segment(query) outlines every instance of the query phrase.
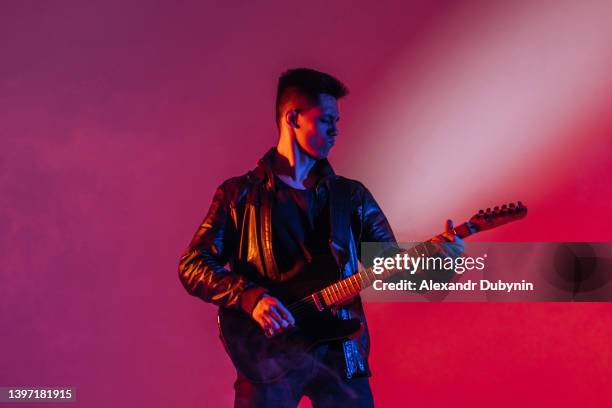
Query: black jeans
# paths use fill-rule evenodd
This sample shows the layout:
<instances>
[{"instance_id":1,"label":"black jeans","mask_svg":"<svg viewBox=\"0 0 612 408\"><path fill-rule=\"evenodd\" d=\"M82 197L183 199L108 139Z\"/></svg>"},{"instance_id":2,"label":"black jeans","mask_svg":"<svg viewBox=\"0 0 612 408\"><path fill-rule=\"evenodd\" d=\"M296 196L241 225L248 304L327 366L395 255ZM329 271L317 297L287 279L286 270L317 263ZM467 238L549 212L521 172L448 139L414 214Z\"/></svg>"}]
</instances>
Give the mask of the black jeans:
<instances>
[{"instance_id":1,"label":"black jeans","mask_svg":"<svg viewBox=\"0 0 612 408\"><path fill-rule=\"evenodd\" d=\"M314 408L320 408L331 407L372 408L374 404L368 378L363 377L346 380L340 373L339 367L343 364L344 356L338 344L332 345L321 345L312 350L302 367L297 367L280 380L270 383L261 384L253 383L239 374L234 385L235 391L235 408L273 407L278 408L295 408L303 396L309 397Z\"/></svg>"}]
</instances>

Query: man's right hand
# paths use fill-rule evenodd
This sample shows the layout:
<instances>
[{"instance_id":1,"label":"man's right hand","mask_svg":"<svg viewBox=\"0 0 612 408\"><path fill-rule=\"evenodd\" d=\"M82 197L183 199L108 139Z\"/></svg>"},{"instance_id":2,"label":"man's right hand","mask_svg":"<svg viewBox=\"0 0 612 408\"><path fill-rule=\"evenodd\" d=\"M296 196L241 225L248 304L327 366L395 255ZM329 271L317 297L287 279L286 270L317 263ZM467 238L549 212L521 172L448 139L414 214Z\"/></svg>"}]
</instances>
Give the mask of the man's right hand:
<instances>
[{"instance_id":1,"label":"man's right hand","mask_svg":"<svg viewBox=\"0 0 612 408\"><path fill-rule=\"evenodd\" d=\"M258 301L252 312L252 317L262 328L268 337L274 336L295 325L295 320L287 308L276 298L266 294Z\"/></svg>"}]
</instances>

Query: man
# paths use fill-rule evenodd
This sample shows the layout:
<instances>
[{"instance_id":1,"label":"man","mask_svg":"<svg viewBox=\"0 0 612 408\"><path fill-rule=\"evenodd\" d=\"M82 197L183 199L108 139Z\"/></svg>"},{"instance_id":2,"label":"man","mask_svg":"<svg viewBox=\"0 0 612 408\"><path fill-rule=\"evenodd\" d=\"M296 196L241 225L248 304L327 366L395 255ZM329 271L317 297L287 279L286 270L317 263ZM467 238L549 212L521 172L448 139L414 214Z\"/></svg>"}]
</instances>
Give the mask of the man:
<instances>
[{"instance_id":1,"label":"man","mask_svg":"<svg viewBox=\"0 0 612 408\"><path fill-rule=\"evenodd\" d=\"M267 152L253 171L226 181L217 189L210 209L180 261L179 277L190 294L223 307L240 309L252 317L271 338L293 327L295 319L285 305L269 293L267 288L315 276L330 282L355 274L358 270L361 242L395 242L395 237L385 216L369 191L360 183L336 175L326 159L338 136L339 109L337 101L348 93L347 87L331 75L306 68L288 70L279 79L276 103L276 117L279 134L278 145ZM358 296L334 310L341 319L359 318L365 328L357 339L326 343L312 349L304 367L296 367L279 380L263 384L251 382L239 372L235 384L235 407L295 407L303 395L308 396L315 407L370 407L374 405L369 383L370 370L368 366L369 336L361 301ZM457 243L455 256L462 251L462 241L452 234L452 224L448 223L444 239Z\"/></svg>"}]
</instances>

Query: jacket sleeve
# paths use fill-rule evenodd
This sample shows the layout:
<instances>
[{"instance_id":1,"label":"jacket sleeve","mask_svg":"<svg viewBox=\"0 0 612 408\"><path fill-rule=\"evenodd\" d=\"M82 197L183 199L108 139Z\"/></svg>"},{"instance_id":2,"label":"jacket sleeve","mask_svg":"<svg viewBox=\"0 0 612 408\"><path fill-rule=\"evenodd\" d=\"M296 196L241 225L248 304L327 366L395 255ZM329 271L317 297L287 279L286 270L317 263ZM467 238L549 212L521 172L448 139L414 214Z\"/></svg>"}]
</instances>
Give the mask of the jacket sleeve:
<instances>
[{"instance_id":1,"label":"jacket sleeve","mask_svg":"<svg viewBox=\"0 0 612 408\"><path fill-rule=\"evenodd\" d=\"M242 307L246 312L250 313L256 302L265 291L235 272L225 268L226 263L236 250L236 231L230 216L230 210L227 183L226 181L216 191L207 214L195 234L187 249L180 258L178 270L179 279L187 291L194 296L223 307Z\"/></svg>"},{"instance_id":2,"label":"jacket sleeve","mask_svg":"<svg viewBox=\"0 0 612 408\"><path fill-rule=\"evenodd\" d=\"M393 231L385 215L369 190L363 186L364 190L362 206L362 219L363 231L362 242L382 242L395 243L396 241Z\"/></svg>"}]
</instances>

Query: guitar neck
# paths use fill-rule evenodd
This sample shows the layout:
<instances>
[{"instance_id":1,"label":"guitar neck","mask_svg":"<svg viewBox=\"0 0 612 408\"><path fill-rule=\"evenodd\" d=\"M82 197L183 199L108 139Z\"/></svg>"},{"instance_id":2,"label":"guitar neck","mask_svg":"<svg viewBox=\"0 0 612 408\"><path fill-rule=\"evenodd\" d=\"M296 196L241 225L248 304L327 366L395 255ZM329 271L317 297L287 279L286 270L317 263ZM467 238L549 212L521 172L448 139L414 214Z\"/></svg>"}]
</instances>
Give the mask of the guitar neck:
<instances>
[{"instance_id":1,"label":"guitar neck","mask_svg":"<svg viewBox=\"0 0 612 408\"><path fill-rule=\"evenodd\" d=\"M387 278L401 271L397 269L389 269L383 268L383 273L374 273L371 267L359 271L358 273L334 283L319 291L311 295L317 304L327 308L340 304L352 298L357 295L363 290L372 285L374 281ZM408 249L403 249L398 252L400 254L406 254L411 257L429 256L434 255L434 249L430 243L425 242ZM459 237L464 238L478 232L478 226L468 221L455 228L455 232Z\"/></svg>"},{"instance_id":2,"label":"guitar neck","mask_svg":"<svg viewBox=\"0 0 612 408\"><path fill-rule=\"evenodd\" d=\"M372 268L368 268L328 286L303 300L310 303L314 303L319 310L340 304L352 298L368 287L372 285L374 281L387 278L403 270L400 269L391 269L383 268L382 273L374 273ZM465 238L475 233L492 229L524 218L527 214L527 208L519 200L517 204L511 203L507 205L498 206L481 210L466 222L454 228L454 233L461 238ZM431 256L435 250L429 242L423 242L409 249L401 249L398 254L406 254L414 258L424 256Z\"/></svg>"}]
</instances>

